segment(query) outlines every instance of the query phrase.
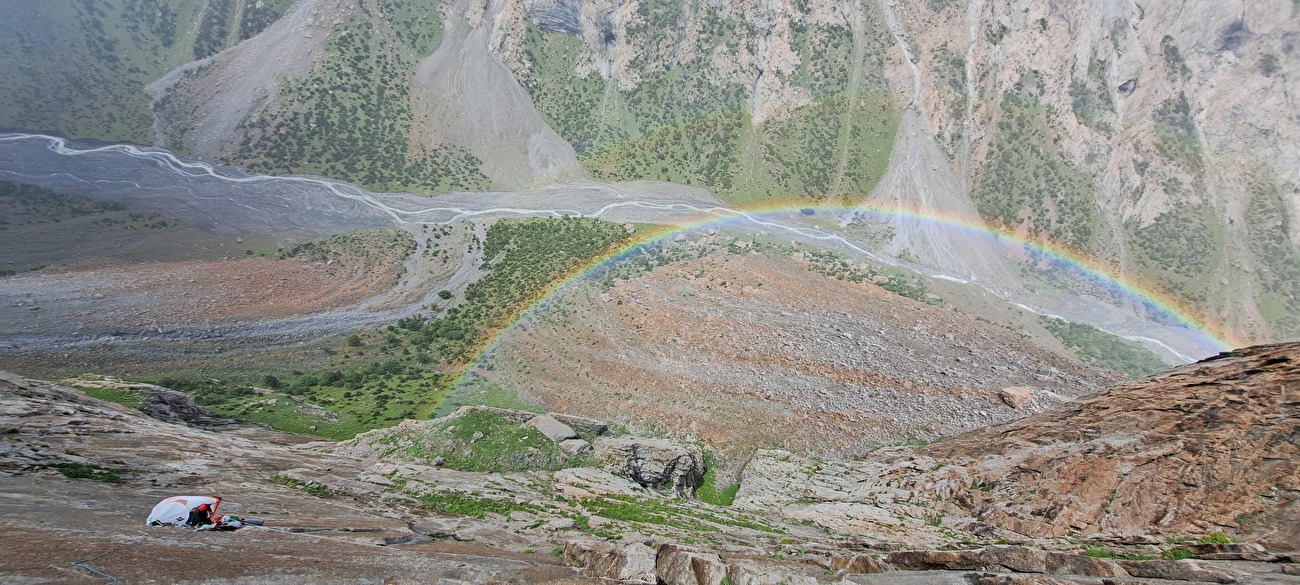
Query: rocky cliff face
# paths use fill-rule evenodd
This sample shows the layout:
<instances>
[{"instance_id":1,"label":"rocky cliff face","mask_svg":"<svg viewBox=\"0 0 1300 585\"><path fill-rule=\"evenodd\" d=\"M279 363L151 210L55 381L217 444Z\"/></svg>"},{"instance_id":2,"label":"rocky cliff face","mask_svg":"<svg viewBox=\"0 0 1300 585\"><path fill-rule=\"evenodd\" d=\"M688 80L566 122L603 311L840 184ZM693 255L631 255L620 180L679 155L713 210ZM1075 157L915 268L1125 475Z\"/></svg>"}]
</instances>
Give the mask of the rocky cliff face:
<instances>
[{"instance_id":1,"label":"rocky cliff face","mask_svg":"<svg viewBox=\"0 0 1300 585\"><path fill-rule=\"evenodd\" d=\"M1103 536L1110 537L1171 537L1225 533L1237 539L1290 550L1300 544L1300 446L1296 432L1300 408L1300 345L1261 346L1226 354L1145 382L1118 387L1041 414L916 449L880 453L860 462L820 466L782 452L763 452L745 472L737 504L749 510L782 509L787 516L808 519L842 530L869 535L928 530L926 526L960 527L1012 539ZM797 469L812 473L807 481L790 479Z\"/></svg>"}]
</instances>

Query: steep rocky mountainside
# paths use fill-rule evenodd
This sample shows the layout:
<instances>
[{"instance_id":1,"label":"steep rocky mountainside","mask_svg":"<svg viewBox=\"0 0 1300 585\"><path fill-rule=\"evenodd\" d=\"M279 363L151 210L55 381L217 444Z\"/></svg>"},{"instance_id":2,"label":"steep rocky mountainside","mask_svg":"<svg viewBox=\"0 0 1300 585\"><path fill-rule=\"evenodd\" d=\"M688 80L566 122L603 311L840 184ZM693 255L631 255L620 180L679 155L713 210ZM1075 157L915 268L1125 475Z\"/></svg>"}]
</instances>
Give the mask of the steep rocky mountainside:
<instances>
[{"instance_id":1,"label":"steep rocky mountainside","mask_svg":"<svg viewBox=\"0 0 1300 585\"><path fill-rule=\"evenodd\" d=\"M1043 1L932 0L884 4L905 61L893 61L887 77L903 105L925 116L922 129L945 151L985 221L1088 252L1111 263L1128 276L1153 281L1223 319L1244 338L1277 339L1297 336L1300 231L1295 221L1300 209L1300 152L1296 142L1300 61L1294 48L1300 33L1300 8L1288 1L1147 3L1099 1L1068 5Z\"/></svg>"}]
</instances>

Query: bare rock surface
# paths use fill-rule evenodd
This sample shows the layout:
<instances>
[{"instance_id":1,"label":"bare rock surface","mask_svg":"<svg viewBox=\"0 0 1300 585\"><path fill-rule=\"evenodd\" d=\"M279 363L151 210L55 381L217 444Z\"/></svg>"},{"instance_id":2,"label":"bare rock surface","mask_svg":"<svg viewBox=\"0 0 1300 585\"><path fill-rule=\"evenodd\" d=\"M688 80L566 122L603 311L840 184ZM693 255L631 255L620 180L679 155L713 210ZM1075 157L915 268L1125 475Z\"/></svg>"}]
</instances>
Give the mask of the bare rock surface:
<instances>
[{"instance_id":1,"label":"bare rock surface","mask_svg":"<svg viewBox=\"0 0 1300 585\"><path fill-rule=\"evenodd\" d=\"M576 566L583 567L583 574L602 579L615 580L622 583L656 584L656 551L642 543L633 543L622 545L586 540L576 540L565 544L564 551L565 561Z\"/></svg>"},{"instance_id":2,"label":"bare rock surface","mask_svg":"<svg viewBox=\"0 0 1300 585\"><path fill-rule=\"evenodd\" d=\"M570 427L547 415L536 416L524 423L525 427L534 428L549 439L557 443L578 438L577 433Z\"/></svg>"},{"instance_id":3,"label":"bare rock surface","mask_svg":"<svg viewBox=\"0 0 1300 585\"><path fill-rule=\"evenodd\" d=\"M1085 539L1033 539L972 517L908 483L943 471L936 458L944 444L889 450L863 462L820 462L782 451L761 451L735 505L728 508L668 497L601 469L567 469L552 473L475 473L374 457L374 453L233 424L212 429L164 422L64 387L0 372L0 545L7 554L0 576L6 582L98 582L99 577L69 564L79 560L126 583L153 580L216 583L254 578L266 583L416 581L582 584L591 578L633 583L931 583L1055 585L1203 582L1294 583L1294 541L1271 545L1285 534L1287 517L1255 516L1262 544L1196 545L1197 554L1267 554L1277 564L1241 561L1114 561L1079 555L1084 543L1150 553L1170 544L1162 536L1109 532ZM1149 383L1147 390L1190 405L1171 381L1247 388L1291 379L1289 358L1300 346L1247 349ZM181 492L222 494L224 513L265 519L266 524L229 534L140 527L143 514L160 499ZM699 455L667 441L606 437L599 440L634 460L682 463L670 455ZM71 465L91 470L92 478L69 479L55 471ZM1289 420L1281 416L1258 421L1254 431L1267 440L1270 427ZM1017 423L1047 435L1034 421L1053 420L1056 410ZM560 559L534 553L551 549L585 572L559 565ZM1286 479L1266 477L1280 498L1286 497ZM525 423L537 414L495 410ZM1023 541L1017 546L995 545L990 541L1006 537ZM169 560L179 556L202 559L182 567ZM651 521L628 520L631 511ZM1136 384L1112 392L1135 392ZM642 457L657 449L665 457Z\"/></svg>"},{"instance_id":4,"label":"bare rock surface","mask_svg":"<svg viewBox=\"0 0 1300 585\"><path fill-rule=\"evenodd\" d=\"M661 439L627 438L601 439L595 445L595 455L610 471L630 479L639 485L653 489L668 489L680 496L690 496L699 485L705 472L702 457L699 453L675 443Z\"/></svg>"},{"instance_id":5,"label":"bare rock surface","mask_svg":"<svg viewBox=\"0 0 1300 585\"><path fill-rule=\"evenodd\" d=\"M220 583L253 580L259 583L348 583L420 580L455 582L583 582L574 571L545 556L521 555L507 547L432 541L409 526L435 520L438 516L394 502L383 505L365 498L314 496L295 486L316 485L325 495L347 486L337 480L365 476L365 463L292 445L293 441L267 442L268 431L239 432L226 426L219 432L156 420L137 411L89 397L73 389L0 374L0 549L5 551L0 582L100 583L104 578L70 564L84 559L85 564L122 582ZM265 525L227 533L144 527L144 517L161 498L181 493L212 493L224 497L221 513L265 519ZM495 525L480 522L453 530L477 540L494 531L497 538L521 538ZM54 470L60 465L78 465L94 470L101 479L68 479ZM354 491L375 493L381 486L353 480ZM278 475L292 469L301 481Z\"/></svg>"},{"instance_id":6,"label":"bare rock surface","mask_svg":"<svg viewBox=\"0 0 1300 585\"><path fill-rule=\"evenodd\" d=\"M1147 560L1149 561L1120 561L1121 566L1130 574L1136 577L1171 580L1220 583L1236 583L1241 575L1233 571L1193 561Z\"/></svg>"}]
</instances>

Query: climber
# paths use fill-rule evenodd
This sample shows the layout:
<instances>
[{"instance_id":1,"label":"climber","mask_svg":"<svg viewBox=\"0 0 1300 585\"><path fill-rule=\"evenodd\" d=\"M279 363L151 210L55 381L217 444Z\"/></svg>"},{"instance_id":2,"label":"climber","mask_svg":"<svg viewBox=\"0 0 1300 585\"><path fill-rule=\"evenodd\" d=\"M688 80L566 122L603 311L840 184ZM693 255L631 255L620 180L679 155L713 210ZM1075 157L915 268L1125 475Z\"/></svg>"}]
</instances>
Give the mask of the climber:
<instances>
[{"instance_id":1,"label":"climber","mask_svg":"<svg viewBox=\"0 0 1300 585\"><path fill-rule=\"evenodd\" d=\"M263 521L251 519L246 520L231 516L218 515L217 510L222 500L215 496L174 496L165 499L154 507L146 522L149 526L183 526L203 530L235 530L246 524L261 525Z\"/></svg>"}]
</instances>

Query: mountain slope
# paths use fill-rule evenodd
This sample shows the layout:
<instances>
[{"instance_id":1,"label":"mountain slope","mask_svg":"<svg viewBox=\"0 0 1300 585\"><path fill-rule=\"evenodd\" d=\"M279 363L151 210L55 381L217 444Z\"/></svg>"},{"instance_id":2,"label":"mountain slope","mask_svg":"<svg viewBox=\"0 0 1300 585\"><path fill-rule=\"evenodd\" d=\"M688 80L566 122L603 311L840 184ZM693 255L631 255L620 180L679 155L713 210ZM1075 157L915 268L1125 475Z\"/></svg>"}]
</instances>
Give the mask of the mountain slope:
<instances>
[{"instance_id":1,"label":"mountain slope","mask_svg":"<svg viewBox=\"0 0 1300 585\"><path fill-rule=\"evenodd\" d=\"M710 441L735 466L758 448L770 447L831 458L856 456L884 445L923 442L1025 415L1116 382L1120 377L1079 363L1043 347L1018 332L964 315L925 290L923 281L769 238L744 239L727 232L682 236L675 242L646 249L615 267L598 283L573 289L524 322L475 371L486 384L477 391L507 391L544 408L616 421L633 427L693 435ZM1034 395L1029 404L1013 409L998 396L1006 387L1023 387Z\"/></svg>"},{"instance_id":2,"label":"mountain slope","mask_svg":"<svg viewBox=\"0 0 1300 585\"><path fill-rule=\"evenodd\" d=\"M1294 47L1300 14L1291 2L1278 0L1237 5L1191 2L1147 6L1129 2L1098 1L1067 9L1053 2L941 1L885 5L907 50L903 61L887 70L900 104L919 110L961 174L983 218L994 225L1064 245L1108 261L1126 275L1166 287L1248 339L1292 338L1299 334L1295 291L1300 284L1300 231L1297 226L1300 149L1291 137L1298 133L1296 81L1300 66Z\"/></svg>"},{"instance_id":3,"label":"mountain slope","mask_svg":"<svg viewBox=\"0 0 1300 585\"><path fill-rule=\"evenodd\" d=\"M68 136L150 143L153 139L150 98L143 88L169 70L188 61L205 58L241 40L255 36L287 8L290 0L263 0L253 3L236 0L115 0L34 2L3 0L0 9L7 16L0 24L0 74L7 80L5 91L0 94L0 127L54 131Z\"/></svg>"}]
</instances>

